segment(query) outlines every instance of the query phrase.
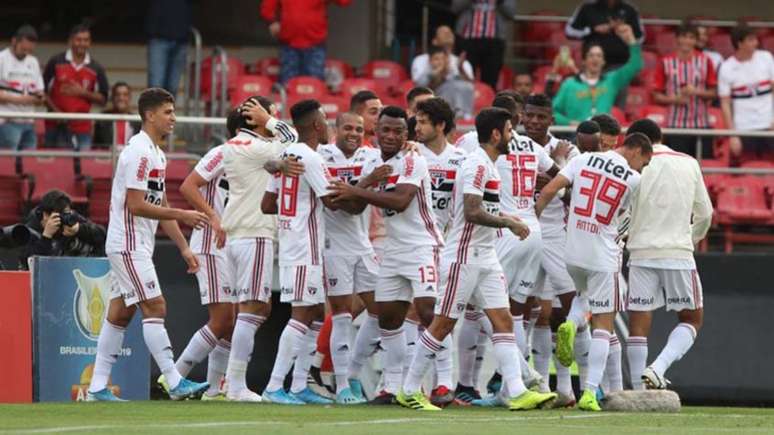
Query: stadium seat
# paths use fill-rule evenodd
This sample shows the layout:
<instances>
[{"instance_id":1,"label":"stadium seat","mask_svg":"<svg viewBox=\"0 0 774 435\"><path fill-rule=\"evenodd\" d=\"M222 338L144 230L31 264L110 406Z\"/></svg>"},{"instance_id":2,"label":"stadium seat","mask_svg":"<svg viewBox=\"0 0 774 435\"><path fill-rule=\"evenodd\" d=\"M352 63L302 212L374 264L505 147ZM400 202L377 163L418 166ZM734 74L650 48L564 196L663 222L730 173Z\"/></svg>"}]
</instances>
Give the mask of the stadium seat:
<instances>
[{"instance_id":1,"label":"stadium seat","mask_svg":"<svg viewBox=\"0 0 774 435\"><path fill-rule=\"evenodd\" d=\"M664 33L674 33L672 29L669 25L661 24L646 24L642 27L644 27L645 35L645 39L644 43L649 46L653 46L657 45L657 36ZM642 18L659 18L652 14L641 14Z\"/></svg>"},{"instance_id":2,"label":"stadium seat","mask_svg":"<svg viewBox=\"0 0 774 435\"><path fill-rule=\"evenodd\" d=\"M717 196L726 179L730 177L728 174L703 172L703 179L714 205L717 203ZM709 168L724 168L728 167L728 163L725 161L717 159L703 159L699 162L702 169Z\"/></svg>"},{"instance_id":3,"label":"stadium seat","mask_svg":"<svg viewBox=\"0 0 774 435\"><path fill-rule=\"evenodd\" d=\"M384 60L375 60L367 63L363 68L364 77L369 78L374 80L376 88L375 90L380 96L395 95L399 93L398 88L401 82L407 79L408 75L403 66L395 62Z\"/></svg>"},{"instance_id":4,"label":"stadium seat","mask_svg":"<svg viewBox=\"0 0 774 435\"><path fill-rule=\"evenodd\" d=\"M474 84L474 113L478 113L481 109L490 105L495 96L494 90L488 85L477 80Z\"/></svg>"},{"instance_id":5,"label":"stadium seat","mask_svg":"<svg viewBox=\"0 0 774 435\"><path fill-rule=\"evenodd\" d=\"M552 66L548 65L538 67L538 68L534 70L532 75L534 84L536 88L541 86L541 89L544 89L547 80L547 76L552 72Z\"/></svg>"},{"instance_id":6,"label":"stadium seat","mask_svg":"<svg viewBox=\"0 0 774 435\"><path fill-rule=\"evenodd\" d=\"M339 95L325 95L319 100L326 115L328 119L335 119L339 113L348 111L349 105L349 99Z\"/></svg>"},{"instance_id":7,"label":"stadium seat","mask_svg":"<svg viewBox=\"0 0 774 435\"><path fill-rule=\"evenodd\" d=\"M22 218L23 206L22 196L21 192L24 190L22 186L23 182L22 178L16 173L15 162L16 158L8 156L0 156L0 205L0 225L8 225L20 222Z\"/></svg>"},{"instance_id":8,"label":"stadium seat","mask_svg":"<svg viewBox=\"0 0 774 435\"><path fill-rule=\"evenodd\" d=\"M303 99L319 99L327 93L327 89L325 83L321 80L315 77L307 76L299 76L291 79L287 82L286 89L289 98L296 97Z\"/></svg>"},{"instance_id":9,"label":"stadium seat","mask_svg":"<svg viewBox=\"0 0 774 435\"><path fill-rule=\"evenodd\" d=\"M184 180L189 174L196 162L192 161L168 158L165 179L165 191L170 207L188 209L192 208L179 191L180 186Z\"/></svg>"},{"instance_id":10,"label":"stadium seat","mask_svg":"<svg viewBox=\"0 0 774 435\"><path fill-rule=\"evenodd\" d=\"M642 86L630 86L627 91L626 100L625 111L628 117L635 118L641 113L644 107L650 104L651 98L651 90Z\"/></svg>"},{"instance_id":11,"label":"stadium seat","mask_svg":"<svg viewBox=\"0 0 774 435\"><path fill-rule=\"evenodd\" d=\"M513 81L514 73L512 69L507 66L503 66L500 71L498 78L497 87L497 91L501 90L510 89Z\"/></svg>"},{"instance_id":12,"label":"stadium seat","mask_svg":"<svg viewBox=\"0 0 774 435\"><path fill-rule=\"evenodd\" d=\"M22 157L22 176L27 179L29 184L27 192L25 192L28 205L36 205L45 193L53 189L57 189L65 192L76 206L85 208L88 201L87 189L85 185L78 180L74 170L73 158L69 157Z\"/></svg>"},{"instance_id":13,"label":"stadium seat","mask_svg":"<svg viewBox=\"0 0 774 435\"><path fill-rule=\"evenodd\" d=\"M653 89L654 81L656 71L660 66L660 56L655 52L646 50L642 52L643 62L643 67L637 77L637 82L642 86Z\"/></svg>"},{"instance_id":14,"label":"stadium seat","mask_svg":"<svg viewBox=\"0 0 774 435\"><path fill-rule=\"evenodd\" d=\"M527 43L523 53L528 57L535 58L541 58L544 54L544 45L551 35L564 32L565 23L558 21L554 22L528 21L524 27L522 39ZM533 12L533 15L542 16L558 16L564 14L549 10Z\"/></svg>"},{"instance_id":15,"label":"stadium seat","mask_svg":"<svg viewBox=\"0 0 774 435\"><path fill-rule=\"evenodd\" d=\"M342 60L334 59L326 59L325 66L325 73L327 78L329 73L334 73L338 74L342 79L354 77L354 68L350 65Z\"/></svg>"},{"instance_id":16,"label":"stadium seat","mask_svg":"<svg viewBox=\"0 0 774 435\"><path fill-rule=\"evenodd\" d=\"M671 53L675 51L677 46L675 33L673 31L666 32L660 33L655 36L655 46L656 50L659 55L664 56Z\"/></svg>"},{"instance_id":17,"label":"stadium seat","mask_svg":"<svg viewBox=\"0 0 774 435\"><path fill-rule=\"evenodd\" d=\"M731 56L735 51L732 44L731 39L729 35L724 33L719 33L709 37L708 45L712 49L718 52L725 58Z\"/></svg>"},{"instance_id":18,"label":"stadium seat","mask_svg":"<svg viewBox=\"0 0 774 435\"><path fill-rule=\"evenodd\" d=\"M767 233L744 232L734 226L736 224L759 226L765 226L774 224L774 211L767 205L766 188L764 181L754 176L742 176L726 179L720 189L717 200L717 209L718 223L722 226L725 240L725 252L730 253L733 249L733 242L774 243L774 235Z\"/></svg>"},{"instance_id":19,"label":"stadium seat","mask_svg":"<svg viewBox=\"0 0 774 435\"><path fill-rule=\"evenodd\" d=\"M262 75L267 77L273 81L279 80L280 68L280 64L279 59L275 57L265 58L261 59L255 64L256 74Z\"/></svg>"},{"instance_id":20,"label":"stadium seat","mask_svg":"<svg viewBox=\"0 0 774 435\"><path fill-rule=\"evenodd\" d=\"M740 168L755 169L765 169L774 170L774 161L764 160L748 160L750 161L745 161L740 164ZM760 175L758 176L763 183L766 189L770 204L771 205L772 196L774 196L774 174L770 174L766 175Z\"/></svg>"},{"instance_id":21,"label":"stadium seat","mask_svg":"<svg viewBox=\"0 0 774 435\"><path fill-rule=\"evenodd\" d=\"M342 83L340 91L343 96L349 98L358 92L364 90L368 90L375 91L376 87L375 81L373 79L365 78L353 78L349 79L345 79Z\"/></svg>"},{"instance_id":22,"label":"stadium seat","mask_svg":"<svg viewBox=\"0 0 774 435\"><path fill-rule=\"evenodd\" d=\"M91 186L88 204L86 211L88 218L101 225L107 225L109 216L109 203L111 195L113 168L112 163L110 159L93 158L82 158L80 162L80 174L81 178Z\"/></svg>"},{"instance_id":23,"label":"stadium seat","mask_svg":"<svg viewBox=\"0 0 774 435\"><path fill-rule=\"evenodd\" d=\"M647 105L642 107L639 113L639 118L646 118L650 119L655 122L661 127L665 127L666 123L667 113L667 108L663 106L655 105Z\"/></svg>"},{"instance_id":24,"label":"stadium seat","mask_svg":"<svg viewBox=\"0 0 774 435\"><path fill-rule=\"evenodd\" d=\"M614 117L619 123L622 127L628 124L627 117L624 111L618 107L613 105L610 115Z\"/></svg>"},{"instance_id":25,"label":"stadium seat","mask_svg":"<svg viewBox=\"0 0 774 435\"><path fill-rule=\"evenodd\" d=\"M767 35L760 40L760 47L765 50L767 50L773 53L774 53L774 34L769 34L771 35Z\"/></svg>"},{"instance_id":26,"label":"stadium seat","mask_svg":"<svg viewBox=\"0 0 774 435\"><path fill-rule=\"evenodd\" d=\"M210 98L210 91L212 88L212 76L213 62L215 62L215 74L216 72L215 86L219 87L221 76L220 67L220 63L216 61L213 57L209 57L203 60L201 67L201 88L202 98L206 100ZM229 90L232 90L238 76L243 75L245 70L244 66L240 60L234 57L227 57L227 86Z\"/></svg>"},{"instance_id":27,"label":"stadium seat","mask_svg":"<svg viewBox=\"0 0 774 435\"><path fill-rule=\"evenodd\" d=\"M268 95L271 93L272 81L268 78L264 76L254 75L240 75L235 81L233 90L230 97L231 107L235 107L243 102L249 97L255 95Z\"/></svg>"}]
</instances>

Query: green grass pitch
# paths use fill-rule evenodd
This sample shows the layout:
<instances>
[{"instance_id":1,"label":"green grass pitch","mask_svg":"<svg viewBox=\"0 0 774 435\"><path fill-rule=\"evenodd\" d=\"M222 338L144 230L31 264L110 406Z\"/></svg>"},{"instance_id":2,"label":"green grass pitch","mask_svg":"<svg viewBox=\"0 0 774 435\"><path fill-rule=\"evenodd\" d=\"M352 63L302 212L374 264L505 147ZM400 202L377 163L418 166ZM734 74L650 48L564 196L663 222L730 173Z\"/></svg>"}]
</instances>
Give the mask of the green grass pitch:
<instances>
[{"instance_id":1,"label":"green grass pitch","mask_svg":"<svg viewBox=\"0 0 774 435\"><path fill-rule=\"evenodd\" d=\"M15 405L0 405L0 434L80 433L152 433L196 433L207 434L220 433L307 434L462 434L481 435L527 433L533 434L642 433L702 434L711 433L774 433L774 409L687 407L677 414L584 413L572 410L535 411L515 413L502 409L451 408L435 413L422 413L395 407L358 406L354 407L287 406L256 404L150 401L142 402L107 404L103 403L70 403Z\"/></svg>"}]
</instances>

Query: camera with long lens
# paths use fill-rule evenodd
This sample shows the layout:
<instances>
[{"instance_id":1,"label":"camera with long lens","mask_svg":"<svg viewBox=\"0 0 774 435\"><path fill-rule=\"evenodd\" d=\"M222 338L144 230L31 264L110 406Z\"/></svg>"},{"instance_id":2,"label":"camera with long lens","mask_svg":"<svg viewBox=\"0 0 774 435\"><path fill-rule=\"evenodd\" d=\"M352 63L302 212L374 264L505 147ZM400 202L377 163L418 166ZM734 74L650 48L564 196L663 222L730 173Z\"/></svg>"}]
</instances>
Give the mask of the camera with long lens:
<instances>
[{"instance_id":1,"label":"camera with long lens","mask_svg":"<svg viewBox=\"0 0 774 435\"><path fill-rule=\"evenodd\" d=\"M71 211L67 212L62 212L60 215L60 219L62 226L72 226L77 223L82 222L83 219L77 212Z\"/></svg>"},{"instance_id":2,"label":"camera with long lens","mask_svg":"<svg viewBox=\"0 0 774 435\"><path fill-rule=\"evenodd\" d=\"M31 230L26 226L22 224L15 224L0 228L0 247L10 249L26 245L34 235L32 230Z\"/></svg>"}]
</instances>

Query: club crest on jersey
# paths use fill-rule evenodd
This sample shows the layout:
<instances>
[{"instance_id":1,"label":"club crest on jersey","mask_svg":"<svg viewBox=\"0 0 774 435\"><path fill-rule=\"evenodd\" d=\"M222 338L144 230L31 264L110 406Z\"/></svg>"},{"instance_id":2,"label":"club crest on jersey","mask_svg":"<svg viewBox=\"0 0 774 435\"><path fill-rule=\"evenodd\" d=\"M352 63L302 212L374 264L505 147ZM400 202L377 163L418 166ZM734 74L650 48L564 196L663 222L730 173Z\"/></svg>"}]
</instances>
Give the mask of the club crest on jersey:
<instances>
[{"instance_id":1,"label":"club crest on jersey","mask_svg":"<svg viewBox=\"0 0 774 435\"><path fill-rule=\"evenodd\" d=\"M150 281L145 283L145 287L151 290L152 290L156 288L156 282L154 281Z\"/></svg>"},{"instance_id":2,"label":"club crest on jersey","mask_svg":"<svg viewBox=\"0 0 774 435\"><path fill-rule=\"evenodd\" d=\"M335 287L337 285L338 279L336 278L330 278L329 277L328 282L331 287Z\"/></svg>"},{"instance_id":3,"label":"club crest on jersey","mask_svg":"<svg viewBox=\"0 0 774 435\"><path fill-rule=\"evenodd\" d=\"M317 293L318 289L315 287L308 287L308 289L307 289L310 295L315 295Z\"/></svg>"}]
</instances>

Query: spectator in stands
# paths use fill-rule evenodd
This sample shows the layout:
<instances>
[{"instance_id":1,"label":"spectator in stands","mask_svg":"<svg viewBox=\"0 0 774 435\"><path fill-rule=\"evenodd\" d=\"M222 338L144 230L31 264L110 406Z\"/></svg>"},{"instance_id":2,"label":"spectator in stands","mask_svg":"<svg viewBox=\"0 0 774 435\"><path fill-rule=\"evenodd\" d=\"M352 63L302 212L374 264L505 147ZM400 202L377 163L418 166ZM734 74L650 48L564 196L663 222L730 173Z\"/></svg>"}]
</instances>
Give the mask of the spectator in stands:
<instances>
[{"instance_id":1,"label":"spectator in stands","mask_svg":"<svg viewBox=\"0 0 774 435\"><path fill-rule=\"evenodd\" d=\"M431 46L429 52L430 68L423 71L421 75L413 78L417 85L431 88L437 96L445 99L454 109L457 117L472 118L474 98L474 84L458 71L453 70L448 53L440 46Z\"/></svg>"},{"instance_id":2,"label":"spectator in stands","mask_svg":"<svg viewBox=\"0 0 774 435\"><path fill-rule=\"evenodd\" d=\"M676 29L677 51L661 58L655 74L653 98L656 103L668 105L666 126L672 128L711 129L708 113L708 108L717 95L716 89L717 79L715 70L711 60L706 54L696 49L698 34L696 28L689 24L683 24ZM698 136L676 136L668 137L667 142L672 149L692 155L696 154ZM710 140L706 137L701 143L709 146Z\"/></svg>"},{"instance_id":3,"label":"spectator in stands","mask_svg":"<svg viewBox=\"0 0 774 435\"><path fill-rule=\"evenodd\" d=\"M512 16L516 14L516 0L452 0L451 8L453 13L459 14L456 25L456 33L462 37L461 46L474 67L480 70L481 81L495 89L503 62L505 43L505 20L510 20Z\"/></svg>"},{"instance_id":4,"label":"spectator in stands","mask_svg":"<svg viewBox=\"0 0 774 435\"><path fill-rule=\"evenodd\" d=\"M28 258L32 256L74 256L81 257L104 256L106 233L104 228L87 220L72 209L71 199L63 192L58 190L53 190L46 193L42 198L40 204L31 211L24 224L34 232L27 246L22 250L20 258L20 269L28 270Z\"/></svg>"},{"instance_id":5,"label":"spectator in stands","mask_svg":"<svg viewBox=\"0 0 774 435\"><path fill-rule=\"evenodd\" d=\"M602 48L609 69L615 68L626 63L630 55L629 44L617 36L619 26L624 25L631 27L635 39L641 43L644 38L644 30L641 24L639 13L635 7L623 0L594 0L585 2L577 8L565 27L565 32L568 38L583 39L584 43L597 45Z\"/></svg>"},{"instance_id":6,"label":"spectator in stands","mask_svg":"<svg viewBox=\"0 0 774 435\"><path fill-rule=\"evenodd\" d=\"M15 32L11 39L11 45L0 52L0 111L18 112L23 113L34 112L37 106L44 104L45 99L43 79L37 58L31 54L35 48L37 40L37 32L32 26L24 25ZM33 119L0 119L0 149L27 149L36 148L37 142Z\"/></svg>"},{"instance_id":7,"label":"spectator in stands","mask_svg":"<svg viewBox=\"0 0 774 435\"><path fill-rule=\"evenodd\" d=\"M600 128L599 124L592 120L588 120L580 123L577 128L575 142L581 153L590 152L597 152L601 150L600 146L601 142L600 137Z\"/></svg>"},{"instance_id":8,"label":"spectator in stands","mask_svg":"<svg viewBox=\"0 0 774 435\"><path fill-rule=\"evenodd\" d=\"M95 124L94 141L94 145L100 147L109 148L115 145L127 145L130 137L140 130L140 124L135 122L120 120L122 121L97 121ZM109 114L132 114L131 107L131 87L125 82L117 82L112 86L110 96L111 102L109 107L102 113Z\"/></svg>"},{"instance_id":9,"label":"spectator in stands","mask_svg":"<svg viewBox=\"0 0 774 435\"><path fill-rule=\"evenodd\" d=\"M407 104L407 109L406 111L409 117L412 117L416 115L416 105L420 102L426 100L435 96L433 91L430 88L419 86L413 88L408 92L406 96Z\"/></svg>"},{"instance_id":10,"label":"spectator in stands","mask_svg":"<svg viewBox=\"0 0 774 435\"><path fill-rule=\"evenodd\" d=\"M568 76L578 74L579 71L571 54L569 46L562 46L556 55L553 60L551 69L546 76L546 80L544 92L547 95L552 98L557 92L559 87L564 79Z\"/></svg>"},{"instance_id":11,"label":"spectator in stands","mask_svg":"<svg viewBox=\"0 0 774 435\"><path fill-rule=\"evenodd\" d=\"M709 37L709 33L707 27L703 25L695 25L697 36L696 49L702 52L710 58L717 73L717 71L720 65L724 60L723 56L718 52L708 48Z\"/></svg>"},{"instance_id":12,"label":"spectator in stands","mask_svg":"<svg viewBox=\"0 0 774 435\"><path fill-rule=\"evenodd\" d=\"M608 114L598 114L590 119L600 126L600 147L602 151L607 151L617 147L622 130L618 121L612 116Z\"/></svg>"},{"instance_id":13,"label":"spectator in stands","mask_svg":"<svg viewBox=\"0 0 774 435\"><path fill-rule=\"evenodd\" d=\"M363 141L363 146L373 146L373 140L375 133L375 129L379 114L383 106L381 101L375 93L369 90L362 90L353 95L350 100L350 112L356 113L362 117L365 135Z\"/></svg>"},{"instance_id":14,"label":"spectator in stands","mask_svg":"<svg viewBox=\"0 0 774 435\"><path fill-rule=\"evenodd\" d=\"M173 95L177 95L180 78L185 67L187 48L187 43L191 26L191 0L153 0L150 4L146 20L146 30L149 38L147 50L148 60L148 87L160 87L165 89Z\"/></svg>"},{"instance_id":15,"label":"spectator in stands","mask_svg":"<svg viewBox=\"0 0 774 435\"><path fill-rule=\"evenodd\" d=\"M293 77L300 76L313 76L325 81L324 75L326 54L325 47L328 30L327 5L331 2L343 7L350 5L351 0L262 0L260 8L260 16L269 23L270 34L280 42L280 74L279 81L284 84Z\"/></svg>"},{"instance_id":16,"label":"spectator in stands","mask_svg":"<svg viewBox=\"0 0 774 435\"><path fill-rule=\"evenodd\" d=\"M440 47L447 53L449 59L448 68L448 74L451 76L458 76L471 81L474 79L473 67L465 58L465 52L460 56L454 55L455 41L455 36L451 28L445 25L440 25L436 30L430 45ZM417 82L420 78L424 77L432 70L429 53L424 53L415 57L411 66L411 76L413 81Z\"/></svg>"},{"instance_id":17,"label":"spectator in stands","mask_svg":"<svg viewBox=\"0 0 774 435\"><path fill-rule=\"evenodd\" d=\"M637 41L631 27L625 24L616 26L617 34L621 40L629 46L630 55L626 63L619 68L603 73L605 62L605 56L601 46L594 42L584 44L582 52L583 60L582 71L578 74L568 78L563 81L553 101L555 120L558 125L576 124L599 113L609 113L613 106L620 91L625 88L641 69L643 64L641 46Z\"/></svg>"},{"instance_id":18,"label":"spectator in stands","mask_svg":"<svg viewBox=\"0 0 774 435\"><path fill-rule=\"evenodd\" d=\"M512 89L521 95L525 98L532 94L534 86L531 74L525 72L521 72L514 75L512 81Z\"/></svg>"},{"instance_id":19,"label":"spectator in stands","mask_svg":"<svg viewBox=\"0 0 774 435\"><path fill-rule=\"evenodd\" d=\"M772 93L772 85L774 81L774 59L769 51L757 50L759 43L756 33L745 25L733 29L731 35L732 43L736 52L722 63L719 71L718 88L722 110L726 125L736 130L759 131L774 129L774 117ZM730 137L730 146L733 159L731 163L737 163L743 147L761 157L765 149L771 149L772 138L756 137L735 137Z\"/></svg>"},{"instance_id":20,"label":"spectator in stands","mask_svg":"<svg viewBox=\"0 0 774 435\"><path fill-rule=\"evenodd\" d=\"M43 75L48 97L47 104L52 112L85 113L90 112L92 104L102 105L106 102L109 85L104 69L90 56L91 36L90 29L84 25L77 25L70 31L68 50L54 56L48 61ZM45 147L54 148L73 148L77 150L84 150L90 148L92 141L92 121L46 121Z\"/></svg>"}]
</instances>

